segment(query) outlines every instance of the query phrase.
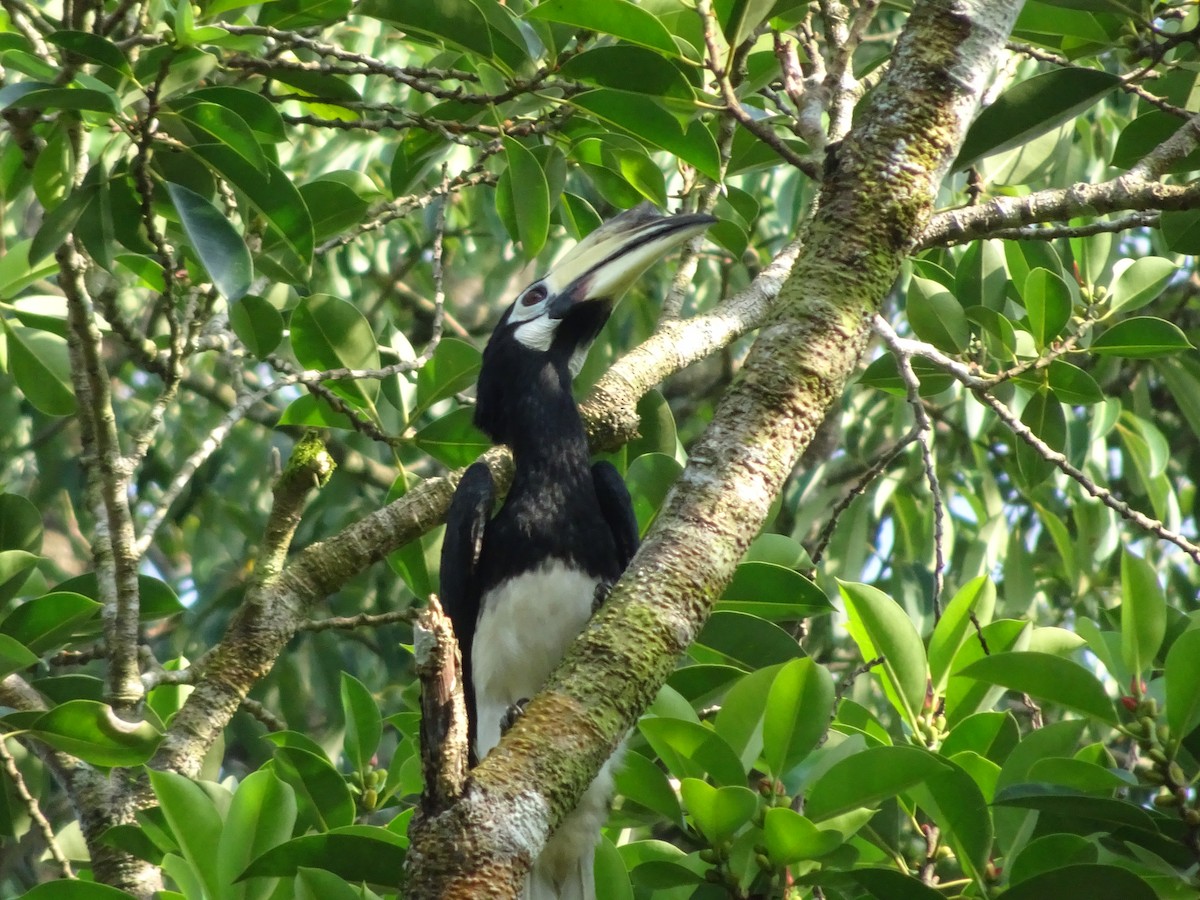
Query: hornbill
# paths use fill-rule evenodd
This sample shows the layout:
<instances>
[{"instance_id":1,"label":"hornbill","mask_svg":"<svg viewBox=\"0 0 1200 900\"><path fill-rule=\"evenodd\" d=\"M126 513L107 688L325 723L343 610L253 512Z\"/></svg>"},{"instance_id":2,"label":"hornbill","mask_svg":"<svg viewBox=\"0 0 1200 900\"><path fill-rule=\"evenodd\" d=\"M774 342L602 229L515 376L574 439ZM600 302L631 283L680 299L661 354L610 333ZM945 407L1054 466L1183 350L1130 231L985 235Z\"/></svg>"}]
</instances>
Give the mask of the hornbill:
<instances>
[{"instance_id":1,"label":"hornbill","mask_svg":"<svg viewBox=\"0 0 1200 900\"><path fill-rule=\"evenodd\" d=\"M647 203L624 212L591 232L549 272L523 290L501 317L485 349L477 385L475 424L492 439L511 447L516 472L506 498L494 517L495 488L487 465L478 462L465 471L448 511L441 561L441 595L461 649L472 761L481 759L498 743L510 717L539 690L637 549L638 533L630 497L619 472L607 461L590 465L587 438L571 385L615 303L644 271L674 248L717 221L704 214L663 216ZM591 859L612 790L611 759L535 861L524 891L525 900L578 900L595 897Z\"/></svg>"}]
</instances>

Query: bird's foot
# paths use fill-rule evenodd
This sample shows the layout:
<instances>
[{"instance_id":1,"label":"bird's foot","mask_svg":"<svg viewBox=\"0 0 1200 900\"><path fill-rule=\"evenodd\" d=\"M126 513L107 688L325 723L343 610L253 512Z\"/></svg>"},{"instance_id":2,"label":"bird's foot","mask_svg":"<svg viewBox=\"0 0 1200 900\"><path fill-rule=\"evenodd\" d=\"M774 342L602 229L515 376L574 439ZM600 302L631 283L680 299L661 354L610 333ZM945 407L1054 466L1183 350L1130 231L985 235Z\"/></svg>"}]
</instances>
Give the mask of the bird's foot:
<instances>
[{"instance_id":1,"label":"bird's foot","mask_svg":"<svg viewBox=\"0 0 1200 900\"><path fill-rule=\"evenodd\" d=\"M614 586L613 582L601 581L595 587L592 606L592 613L595 614L608 598L612 591Z\"/></svg>"},{"instance_id":2,"label":"bird's foot","mask_svg":"<svg viewBox=\"0 0 1200 900\"><path fill-rule=\"evenodd\" d=\"M500 732L502 736L508 732L524 712L525 708L529 701L529 698L522 698L517 701L506 710L500 721Z\"/></svg>"}]
</instances>

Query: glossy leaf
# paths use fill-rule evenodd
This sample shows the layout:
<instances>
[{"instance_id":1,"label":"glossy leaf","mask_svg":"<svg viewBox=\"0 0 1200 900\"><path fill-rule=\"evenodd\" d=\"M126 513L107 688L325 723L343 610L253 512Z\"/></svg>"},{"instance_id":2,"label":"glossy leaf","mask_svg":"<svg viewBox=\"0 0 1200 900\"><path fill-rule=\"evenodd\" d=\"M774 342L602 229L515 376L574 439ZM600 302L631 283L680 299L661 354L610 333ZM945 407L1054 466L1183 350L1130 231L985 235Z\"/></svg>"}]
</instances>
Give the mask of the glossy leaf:
<instances>
[{"instance_id":1,"label":"glossy leaf","mask_svg":"<svg viewBox=\"0 0 1200 900\"><path fill-rule=\"evenodd\" d=\"M292 313L289 325L291 347L297 359L304 368L318 371L343 368L363 370L379 369L380 360L377 342L369 324L360 311L349 302L324 294L316 294L303 299ZM352 404L361 408L369 406L379 390L375 379L340 379L328 382L330 389Z\"/></svg>"},{"instance_id":2,"label":"glossy leaf","mask_svg":"<svg viewBox=\"0 0 1200 900\"><path fill-rule=\"evenodd\" d=\"M275 773L295 790L299 811L299 821L325 832L351 824L355 816L355 806L346 782L323 755L292 747L277 748L274 755ZM281 872L264 872L260 874L288 874Z\"/></svg>"},{"instance_id":3,"label":"glossy leaf","mask_svg":"<svg viewBox=\"0 0 1200 900\"><path fill-rule=\"evenodd\" d=\"M763 755L770 774L780 779L814 749L826 733L835 700L834 684L828 670L809 659L797 659L785 664L772 681L763 718Z\"/></svg>"},{"instance_id":4,"label":"glossy leaf","mask_svg":"<svg viewBox=\"0 0 1200 900\"><path fill-rule=\"evenodd\" d=\"M673 457L660 453L643 453L630 464L625 480L629 489L640 534L644 535L657 515L667 494L683 468Z\"/></svg>"},{"instance_id":5,"label":"glossy leaf","mask_svg":"<svg viewBox=\"0 0 1200 900\"><path fill-rule=\"evenodd\" d=\"M438 344L432 356L418 372L417 381L417 393L418 405L422 410L471 386L474 382L481 364L481 353L473 345L453 338L443 338Z\"/></svg>"},{"instance_id":6,"label":"glossy leaf","mask_svg":"<svg viewBox=\"0 0 1200 900\"><path fill-rule=\"evenodd\" d=\"M1185 632L1177 638L1170 648L1165 662L1166 704L1165 714L1172 734L1178 738L1185 737L1200 725L1200 629L1193 629Z\"/></svg>"},{"instance_id":7,"label":"glossy leaf","mask_svg":"<svg viewBox=\"0 0 1200 900\"><path fill-rule=\"evenodd\" d=\"M809 819L787 807L776 807L765 810L763 829L764 841L770 860L777 865L790 865L801 860L819 858L830 853L842 844L842 836L835 830L819 830Z\"/></svg>"},{"instance_id":8,"label":"glossy leaf","mask_svg":"<svg viewBox=\"0 0 1200 900\"><path fill-rule=\"evenodd\" d=\"M66 416L76 411L76 400L72 386L67 344L64 339L47 332L4 323L4 334L7 340L8 362L9 370L26 399L42 413L52 416Z\"/></svg>"},{"instance_id":9,"label":"glossy leaf","mask_svg":"<svg viewBox=\"0 0 1200 900\"><path fill-rule=\"evenodd\" d=\"M127 722L118 717L107 705L93 701L80 699L61 704L39 716L28 729L43 742L92 764L105 767L125 767L141 765L151 758L162 736L158 728L149 721Z\"/></svg>"},{"instance_id":10,"label":"glossy leaf","mask_svg":"<svg viewBox=\"0 0 1200 900\"><path fill-rule=\"evenodd\" d=\"M684 778L680 784L680 792L687 811L698 828L709 841L715 845L731 838L737 830L749 821L758 808L759 798L755 793L740 785L734 785L716 788L697 778Z\"/></svg>"},{"instance_id":11,"label":"glossy leaf","mask_svg":"<svg viewBox=\"0 0 1200 900\"><path fill-rule=\"evenodd\" d=\"M38 662L38 657L13 637L0 632L0 679L14 672L34 665Z\"/></svg>"},{"instance_id":12,"label":"glossy leaf","mask_svg":"<svg viewBox=\"0 0 1200 900\"><path fill-rule=\"evenodd\" d=\"M970 639L977 626L981 627L991 622L996 600L996 590L994 584L988 576L979 576L963 586L946 606L931 636L928 653L930 673L934 692L940 693L948 678L952 661L963 643Z\"/></svg>"},{"instance_id":13,"label":"glossy leaf","mask_svg":"<svg viewBox=\"0 0 1200 900\"><path fill-rule=\"evenodd\" d=\"M883 661L876 671L882 671L885 689L891 702L910 724L914 725L925 704L928 667L923 643L909 617L893 599L877 589L864 584L838 583L849 617L849 630L865 661L883 656Z\"/></svg>"},{"instance_id":14,"label":"glossy leaf","mask_svg":"<svg viewBox=\"0 0 1200 900\"><path fill-rule=\"evenodd\" d=\"M968 132L954 166L956 170L962 170L984 157L1022 145L1072 119L1117 86L1120 78L1110 73L1094 69L1071 67L1055 69L1020 82L1005 92L992 104L982 111Z\"/></svg>"},{"instance_id":15,"label":"glossy leaf","mask_svg":"<svg viewBox=\"0 0 1200 900\"><path fill-rule=\"evenodd\" d=\"M1038 874L1010 887L1003 895L1007 900L1042 900L1049 897L1086 896L1091 900L1155 900L1158 895L1148 883L1128 869L1113 865L1078 864L1063 866Z\"/></svg>"},{"instance_id":16,"label":"glossy leaf","mask_svg":"<svg viewBox=\"0 0 1200 900\"><path fill-rule=\"evenodd\" d=\"M1166 601L1154 569L1147 561L1126 552L1122 555L1121 566L1122 599L1121 614L1122 659L1131 672L1140 674L1151 667L1166 632L1167 618Z\"/></svg>"},{"instance_id":17,"label":"glossy leaf","mask_svg":"<svg viewBox=\"0 0 1200 900\"><path fill-rule=\"evenodd\" d=\"M129 894L116 888L100 883L73 879L71 880L48 881L38 885L22 895L21 900L128 900Z\"/></svg>"},{"instance_id":18,"label":"glossy leaf","mask_svg":"<svg viewBox=\"0 0 1200 900\"><path fill-rule=\"evenodd\" d=\"M1108 301L1112 312L1132 312L1142 308L1160 295L1178 270L1177 266L1169 260L1162 257L1149 256L1135 259L1127 266L1121 269L1110 290Z\"/></svg>"},{"instance_id":19,"label":"glossy leaf","mask_svg":"<svg viewBox=\"0 0 1200 900\"><path fill-rule=\"evenodd\" d=\"M223 213L205 198L180 185L167 182L166 187L194 250L218 289L230 302L241 298L249 289L254 274L249 251L238 232Z\"/></svg>"},{"instance_id":20,"label":"glossy leaf","mask_svg":"<svg viewBox=\"0 0 1200 900\"><path fill-rule=\"evenodd\" d=\"M275 350L283 339L284 325L282 316L268 301L255 295L245 295L238 302L231 305L229 314L231 327L250 353L260 359L264 358Z\"/></svg>"},{"instance_id":21,"label":"glossy leaf","mask_svg":"<svg viewBox=\"0 0 1200 900\"><path fill-rule=\"evenodd\" d=\"M266 900L275 888L276 881L268 879L234 882L251 861L290 838L297 815L297 806L294 791L268 769L261 769L250 774L239 784L231 802L219 840L217 856L219 883L230 886L225 894L233 900Z\"/></svg>"},{"instance_id":22,"label":"glossy leaf","mask_svg":"<svg viewBox=\"0 0 1200 900\"><path fill-rule=\"evenodd\" d=\"M391 886L400 880L404 865L405 839L384 828L352 824L322 834L312 834L292 839L273 847L254 860L239 877L243 879L267 876L292 877L302 867L325 869L351 881L358 882L364 881Z\"/></svg>"},{"instance_id":23,"label":"glossy leaf","mask_svg":"<svg viewBox=\"0 0 1200 900\"><path fill-rule=\"evenodd\" d=\"M1050 701L1115 726L1117 721L1113 705L1100 683L1092 673L1073 661L1045 653L1026 651L1020 652L997 653L974 662L957 672L955 676L975 679L1003 686L1011 690L1028 693L1035 698Z\"/></svg>"},{"instance_id":24,"label":"glossy leaf","mask_svg":"<svg viewBox=\"0 0 1200 900\"><path fill-rule=\"evenodd\" d=\"M216 897L223 893L219 877L219 849L222 826L221 816L208 793L195 781L179 774L151 769L149 779L160 807L179 845L181 853L208 896Z\"/></svg>"},{"instance_id":25,"label":"glossy leaf","mask_svg":"<svg viewBox=\"0 0 1200 900\"><path fill-rule=\"evenodd\" d=\"M382 722L378 706L370 691L357 679L343 671L340 684L342 706L346 724L344 743L345 754L351 766L359 772L368 772L372 767L372 759L376 752L382 735Z\"/></svg>"},{"instance_id":26,"label":"glossy leaf","mask_svg":"<svg viewBox=\"0 0 1200 900\"><path fill-rule=\"evenodd\" d=\"M584 4L576 3L571 0L545 0L532 8L526 16L556 22L612 36L672 56L678 55L678 49L669 31L651 12L627 0L598 0Z\"/></svg>"},{"instance_id":27,"label":"glossy leaf","mask_svg":"<svg viewBox=\"0 0 1200 900\"><path fill-rule=\"evenodd\" d=\"M766 620L740 612L718 611L712 615L694 644L689 649L689 655L698 662L739 665L749 671L765 666L801 657L805 654L795 639L780 627Z\"/></svg>"},{"instance_id":28,"label":"glossy leaf","mask_svg":"<svg viewBox=\"0 0 1200 900\"><path fill-rule=\"evenodd\" d=\"M719 785L743 785L747 774L736 754L719 735L697 723L679 719L658 717L643 717L638 724L639 729L671 773L677 778L689 777L702 779L708 776Z\"/></svg>"},{"instance_id":29,"label":"glossy leaf","mask_svg":"<svg viewBox=\"0 0 1200 900\"><path fill-rule=\"evenodd\" d=\"M685 130L669 112L650 98L636 94L600 89L573 96L570 102L601 120L653 146L673 154L692 165L704 174L715 179L719 178L719 159L716 145L710 133L697 122Z\"/></svg>"},{"instance_id":30,"label":"glossy leaf","mask_svg":"<svg viewBox=\"0 0 1200 900\"><path fill-rule=\"evenodd\" d=\"M965 350L970 340L970 329L962 306L954 295L935 282L914 276L910 282L906 302L906 306L909 322L918 338L948 352L955 353Z\"/></svg>"},{"instance_id":31,"label":"glossy leaf","mask_svg":"<svg viewBox=\"0 0 1200 900\"><path fill-rule=\"evenodd\" d=\"M1068 286L1058 275L1043 268L1035 268L1028 274L1022 292L1022 298L1028 314L1031 329L1036 346L1040 350L1048 346L1060 335L1070 318L1072 306L1072 298Z\"/></svg>"},{"instance_id":32,"label":"glossy leaf","mask_svg":"<svg viewBox=\"0 0 1200 900\"><path fill-rule=\"evenodd\" d=\"M1062 452L1066 448L1067 430L1066 417L1061 404L1051 393L1039 391L1030 398L1021 414L1021 422L1054 451ZM1017 442L1016 455L1020 474L1027 487L1034 487L1052 475L1056 469L1055 465L1036 449L1023 442Z\"/></svg>"},{"instance_id":33,"label":"glossy leaf","mask_svg":"<svg viewBox=\"0 0 1200 900\"><path fill-rule=\"evenodd\" d=\"M948 767L934 755L920 748L900 746L887 746L867 749L839 760L817 779L807 794L805 813L811 821L818 822L864 807L871 807L928 778L940 776Z\"/></svg>"},{"instance_id":34,"label":"glossy leaf","mask_svg":"<svg viewBox=\"0 0 1200 900\"><path fill-rule=\"evenodd\" d=\"M550 198L545 174L535 156L519 142L510 138L504 138L504 145L512 196L513 212L518 232L513 236L519 240L526 259L533 259L541 250L545 243L549 228Z\"/></svg>"},{"instance_id":35,"label":"glossy leaf","mask_svg":"<svg viewBox=\"0 0 1200 900\"><path fill-rule=\"evenodd\" d=\"M26 602L12 610L0 623L0 632L19 641L35 653L40 654L58 647L74 634L78 626L95 616L100 607L99 603L80 594L68 592L53 592Z\"/></svg>"},{"instance_id":36,"label":"glossy leaf","mask_svg":"<svg viewBox=\"0 0 1200 900\"><path fill-rule=\"evenodd\" d=\"M474 426L473 419L474 413L471 408L459 407L432 422L417 432L413 438L413 443L422 450L449 467L458 468L472 463L492 446L491 440Z\"/></svg>"},{"instance_id":37,"label":"glossy leaf","mask_svg":"<svg viewBox=\"0 0 1200 900\"><path fill-rule=\"evenodd\" d=\"M827 596L809 579L790 568L765 561L747 561L738 566L731 581L722 594L718 608L747 613L778 622L831 612L833 608Z\"/></svg>"},{"instance_id":38,"label":"glossy leaf","mask_svg":"<svg viewBox=\"0 0 1200 900\"><path fill-rule=\"evenodd\" d=\"M1133 317L1122 321L1107 330L1093 341L1090 350L1096 354L1141 359L1146 359L1178 353L1193 347L1182 331L1173 323L1155 317Z\"/></svg>"}]
</instances>

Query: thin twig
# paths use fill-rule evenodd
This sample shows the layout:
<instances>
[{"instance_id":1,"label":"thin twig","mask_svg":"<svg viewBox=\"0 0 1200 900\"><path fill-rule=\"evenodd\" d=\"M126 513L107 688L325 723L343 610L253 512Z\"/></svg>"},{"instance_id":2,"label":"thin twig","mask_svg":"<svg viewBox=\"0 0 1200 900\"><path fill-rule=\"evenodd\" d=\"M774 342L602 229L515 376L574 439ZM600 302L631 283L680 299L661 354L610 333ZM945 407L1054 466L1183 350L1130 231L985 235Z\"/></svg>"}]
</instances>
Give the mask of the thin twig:
<instances>
[{"instance_id":1,"label":"thin twig","mask_svg":"<svg viewBox=\"0 0 1200 900\"><path fill-rule=\"evenodd\" d=\"M57 841L53 828L42 812L37 800L30 792L14 758L8 750L3 738L0 738L0 759L3 763L5 771L12 783L28 814L41 833L51 856L57 864L62 878L71 880L76 877L71 865Z\"/></svg>"},{"instance_id":2,"label":"thin twig","mask_svg":"<svg viewBox=\"0 0 1200 900\"><path fill-rule=\"evenodd\" d=\"M380 614L370 614L364 613L347 617L330 617L304 621L298 628L303 631L316 632L331 630L348 630L360 628L372 628L401 623L411 623L416 621L421 611L417 607Z\"/></svg>"},{"instance_id":3,"label":"thin twig","mask_svg":"<svg viewBox=\"0 0 1200 900\"><path fill-rule=\"evenodd\" d=\"M933 427L920 394L920 381L912 367L912 357L898 346L898 336L883 316L875 315L874 328L897 358L899 373L906 388L908 403L913 411L917 442L921 448L923 465L933 504L934 573L931 601L935 623L941 619L941 598L944 587L946 558L945 553L945 506L934 462L932 449Z\"/></svg>"}]
</instances>

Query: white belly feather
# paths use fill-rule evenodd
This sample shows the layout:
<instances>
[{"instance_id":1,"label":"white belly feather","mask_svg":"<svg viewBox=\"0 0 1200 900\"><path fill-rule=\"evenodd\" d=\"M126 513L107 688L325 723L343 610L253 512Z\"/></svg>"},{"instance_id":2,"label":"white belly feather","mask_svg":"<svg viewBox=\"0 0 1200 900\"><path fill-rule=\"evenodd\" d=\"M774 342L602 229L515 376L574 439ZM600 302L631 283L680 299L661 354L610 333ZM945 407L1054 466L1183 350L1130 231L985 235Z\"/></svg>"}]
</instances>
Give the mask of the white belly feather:
<instances>
[{"instance_id":1,"label":"white belly feather","mask_svg":"<svg viewBox=\"0 0 1200 900\"><path fill-rule=\"evenodd\" d=\"M554 560L536 570L520 575L485 595L473 642L472 665L477 715L476 753L481 760L500 740L500 722L512 705L538 693L592 613L597 580ZM583 900L594 897L592 857L599 830L606 818L613 787L613 775L622 754L618 751L605 765L585 793L576 809L563 821L535 863L524 893L525 900Z\"/></svg>"}]
</instances>

